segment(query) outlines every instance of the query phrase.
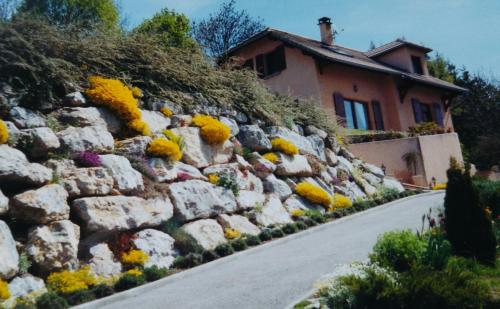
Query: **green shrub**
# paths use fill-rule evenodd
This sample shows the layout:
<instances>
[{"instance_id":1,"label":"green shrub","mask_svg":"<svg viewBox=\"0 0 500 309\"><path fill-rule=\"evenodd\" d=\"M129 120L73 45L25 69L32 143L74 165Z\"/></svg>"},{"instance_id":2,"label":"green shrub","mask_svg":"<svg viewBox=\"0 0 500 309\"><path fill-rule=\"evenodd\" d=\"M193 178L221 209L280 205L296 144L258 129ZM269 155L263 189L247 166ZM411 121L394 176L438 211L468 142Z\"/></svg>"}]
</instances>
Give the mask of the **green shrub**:
<instances>
[{"instance_id":1,"label":"green shrub","mask_svg":"<svg viewBox=\"0 0 500 309\"><path fill-rule=\"evenodd\" d=\"M295 224L298 230L304 230L308 228L308 225L303 221L297 221Z\"/></svg>"},{"instance_id":2,"label":"green shrub","mask_svg":"<svg viewBox=\"0 0 500 309\"><path fill-rule=\"evenodd\" d=\"M217 185L221 186L232 191L235 196L238 196L240 189L238 182L235 176L223 174L219 176L219 179Z\"/></svg>"},{"instance_id":3,"label":"green shrub","mask_svg":"<svg viewBox=\"0 0 500 309\"><path fill-rule=\"evenodd\" d=\"M46 308L55 309L64 309L69 307L69 306L66 300L55 293L49 292L43 294L36 299L36 301L37 309L48 309Z\"/></svg>"},{"instance_id":4,"label":"green shrub","mask_svg":"<svg viewBox=\"0 0 500 309\"><path fill-rule=\"evenodd\" d=\"M482 206L489 207L492 211L492 215L494 218L500 215L500 181L493 181L482 179L474 179L473 184L477 188L479 195L480 201Z\"/></svg>"},{"instance_id":5,"label":"green shrub","mask_svg":"<svg viewBox=\"0 0 500 309\"><path fill-rule=\"evenodd\" d=\"M232 241L231 240L231 245L234 250L237 251L242 251L246 249L247 249L247 245L244 239L240 238L239 238Z\"/></svg>"},{"instance_id":6,"label":"green shrub","mask_svg":"<svg viewBox=\"0 0 500 309\"><path fill-rule=\"evenodd\" d=\"M273 236L272 235L270 230L269 229L265 229L258 235L260 236L258 236L261 241L266 241L271 240Z\"/></svg>"},{"instance_id":7,"label":"green shrub","mask_svg":"<svg viewBox=\"0 0 500 309\"><path fill-rule=\"evenodd\" d=\"M37 309L36 304L33 300L25 298L17 298L16 301L16 303L14 307L11 308L13 309Z\"/></svg>"},{"instance_id":8,"label":"green shrub","mask_svg":"<svg viewBox=\"0 0 500 309\"><path fill-rule=\"evenodd\" d=\"M71 306L75 306L84 303L89 302L95 299L95 296L92 290L86 289L82 289L71 293L63 294L61 294L62 297L66 299L67 303Z\"/></svg>"},{"instance_id":9,"label":"green shrub","mask_svg":"<svg viewBox=\"0 0 500 309\"><path fill-rule=\"evenodd\" d=\"M287 224L282 227L282 231L286 234L292 234L297 232L298 230L297 226L293 223L288 223L290 224Z\"/></svg>"},{"instance_id":10,"label":"green shrub","mask_svg":"<svg viewBox=\"0 0 500 309\"><path fill-rule=\"evenodd\" d=\"M205 250L202 255L203 257L203 262L205 263L210 262L219 258L219 257L214 251L210 250Z\"/></svg>"},{"instance_id":11,"label":"green shrub","mask_svg":"<svg viewBox=\"0 0 500 309\"><path fill-rule=\"evenodd\" d=\"M271 230L271 234L273 238L280 238L284 236L284 234L282 230L283 229L277 228L275 228Z\"/></svg>"},{"instance_id":12,"label":"green shrub","mask_svg":"<svg viewBox=\"0 0 500 309\"><path fill-rule=\"evenodd\" d=\"M145 279L149 282L155 281L165 277L168 273L168 269L166 268L160 268L155 265L152 266L144 269L143 274L144 272Z\"/></svg>"},{"instance_id":13,"label":"green shrub","mask_svg":"<svg viewBox=\"0 0 500 309\"><path fill-rule=\"evenodd\" d=\"M173 265L173 267L181 269L186 269L190 268L195 267L202 264L203 262L203 257L201 254L195 253L190 253L185 256L180 256L175 259Z\"/></svg>"},{"instance_id":14,"label":"green shrub","mask_svg":"<svg viewBox=\"0 0 500 309\"><path fill-rule=\"evenodd\" d=\"M101 298L106 297L110 295L114 294L114 288L106 284L98 284L91 289L96 298Z\"/></svg>"},{"instance_id":15,"label":"green shrub","mask_svg":"<svg viewBox=\"0 0 500 309\"><path fill-rule=\"evenodd\" d=\"M170 235L175 241L175 246L179 251L181 255L186 255L190 253L196 253L200 254L203 252L203 248L199 245L193 237L180 228L182 224L178 218L172 218L162 225L161 230L166 233Z\"/></svg>"},{"instance_id":16,"label":"green shrub","mask_svg":"<svg viewBox=\"0 0 500 309\"><path fill-rule=\"evenodd\" d=\"M307 210L305 213L306 216L318 223L322 223L326 222L326 219L324 215L318 210Z\"/></svg>"},{"instance_id":17,"label":"green shrub","mask_svg":"<svg viewBox=\"0 0 500 309\"><path fill-rule=\"evenodd\" d=\"M233 247L229 244L221 244L215 248L215 252L221 257L227 256L233 254L234 252L234 251Z\"/></svg>"},{"instance_id":18,"label":"green shrub","mask_svg":"<svg viewBox=\"0 0 500 309\"><path fill-rule=\"evenodd\" d=\"M293 309L303 309L307 308L310 304L311 306L311 302L307 300L304 300L294 305Z\"/></svg>"},{"instance_id":19,"label":"green shrub","mask_svg":"<svg viewBox=\"0 0 500 309\"><path fill-rule=\"evenodd\" d=\"M135 275L129 274L125 274L121 276L119 280L115 283L114 288L117 291L122 291L126 290L145 284L146 282L144 275L137 276Z\"/></svg>"},{"instance_id":20,"label":"green shrub","mask_svg":"<svg viewBox=\"0 0 500 309\"><path fill-rule=\"evenodd\" d=\"M306 217L301 220L309 227L315 226L317 225L316 221L315 221L312 219L308 217Z\"/></svg>"},{"instance_id":21,"label":"green shrub","mask_svg":"<svg viewBox=\"0 0 500 309\"><path fill-rule=\"evenodd\" d=\"M421 264L426 265L438 270L442 269L447 265L448 261L451 256L451 244L447 241L442 233L436 232L430 232L427 236L427 243L426 248L421 257Z\"/></svg>"},{"instance_id":22,"label":"green shrub","mask_svg":"<svg viewBox=\"0 0 500 309\"><path fill-rule=\"evenodd\" d=\"M404 231L393 231L384 233L378 240L373 249L373 253L369 256L371 261L384 267L388 267L398 271L405 271L409 270L411 266L417 264L425 249L426 243L408 229Z\"/></svg>"},{"instance_id":23,"label":"green shrub","mask_svg":"<svg viewBox=\"0 0 500 309\"><path fill-rule=\"evenodd\" d=\"M259 237L254 235L245 235L243 239L244 239L247 245L248 246L250 247L259 245L260 243L261 245L261 241Z\"/></svg>"}]
</instances>

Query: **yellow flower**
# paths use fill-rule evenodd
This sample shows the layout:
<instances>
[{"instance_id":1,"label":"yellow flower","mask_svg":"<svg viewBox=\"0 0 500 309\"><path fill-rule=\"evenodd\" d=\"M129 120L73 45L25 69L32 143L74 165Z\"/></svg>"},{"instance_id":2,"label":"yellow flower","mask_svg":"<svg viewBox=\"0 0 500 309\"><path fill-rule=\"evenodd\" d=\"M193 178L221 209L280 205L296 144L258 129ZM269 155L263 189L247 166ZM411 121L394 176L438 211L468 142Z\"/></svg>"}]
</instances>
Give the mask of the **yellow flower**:
<instances>
[{"instance_id":1,"label":"yellow flower","mask_svg":"<svg viewBox=\"0 0 500 309\"><path fill-rule=\"evenodd\" d=\"M225 142L230 136L231 131L229 127L218 120L210 116L204 115L196 115L193 119L192 124L201 128L201 135L204 140L210 144L221 144Z\"/></svg>"},{"instance_id":2,"label":"yellow flower","mask_svg":"<svg viewBox=\"0 0 500 309\"><path fill-rule=\"evenodd\" d=\"M202 127L214 121L216 121L213 117L206 115L202 115L198 114L193 117L192 122L193 125L201 128Z\"/></svg>"},{"instance_id":3,"label":"yellow flower","mask_svg":"<svg viewBox=\"0 0 500 309\"><path fill-rule=\"evenodd\" d=\"M132 93L135 98L139 98L143 96L141 89L137 87L132 87L131 89Z\"/></svg>"},{"instance_id":4,"label":"yellow flower","mask_svg":"<svg viewBox=\"0 0 500 309\"><path fill-rule=\"evenodd\" d=\"M343 195L336 193L334 194L333 203L329 209L329 211L333 211L337 209L350 207L352 206L352 202L350 199Z\"/></svg>"},{"instance_id":5,"label":"yellow flower","mask_svg":"<svg viewBox=\"0 0 500 309\"><path fill-rule=\"evenodd\" d=\"M5 144L8 140L8 138L9 136L7 127L3 120L0 119L0 144Z\"/></svg>"},{"instance_id":6,"label":"yellow flower","mask_svg":"<svg viewBox=\"0 0 500 309\"><path fill-rule=\"evenodd\" d=\"M144 251L140 250L131 250L128 252L126 252L122 254L121 258L121 262L125 264L142 266L146 263L149 258L149 257Z\"/></svg>"},{"instance_id":7,"label":"yellow flower","mask_svg":"<svg viewBox=\"0 0 500 309\"><path fill-rule=\"evenodd\" d=\"M279 159L278 155L276 153L271 152L264 154L262 157L267 160L273 163L277 163Z\"/></svg>"},{"instance_id":8,"label":"yellow flower","mask_svg":"<svg viewBox=\"0 0 500 309\"><path fill-rule=\"evenodd\" d=\"M320 204L326 208L330 206L332 202L332 197L324 190L320 187L311 183L303 181L295 186L295 192L302 197L315 204Z\"/></svg>"},{"instance_id":9,"label":"yellow flower","mask_svg":"<svg viewBox=\"0 0 500 309\"><path fill-rule=\"evenodd\" d=\"M167 107L163 107L162 109L161 107L161 112L167 117L171 117L173 114L173 112Z\"/></svg>"},{"instance_id":10,"label":"yellow flower","mask_svg":"<svg viewBox=\"0 0 500 309\"><path fill-rule=\"evenodd\" d=\"M8 285L9 284L1 279L0 280L0 302L1 300L5 300L9 298L10 298L10 293Z\"/></svg>"},{"instance_id":11,"label":"yellow flower","mask_svg":"<svg viewBox=\"0 0 500 309\"><path fill-rule=\"evenodd\" d=\"M281 152L288 155L294 155L299 153L298 149L294 144L287 140L282 138L276 138L271 141L271 142L273 149Z\"/></svg>"},{"instance_id":12,"label":"yellow flower","mask_svg":"<svg viewBox=\"0 0 500 309\"><path fill-rule=\"evenodd\" d=\"M294 217L301 217L305 215L305 212L301 209L295 209L291 211L291 215Z\"/></svg>"},{"instance_id":13,"label":"yellow flower","mask_svg":"<svg viewBox=\"0 0 500 309\"><path fill-rule=\"evenodd\" d=\"M444 183L440 183L436 184L436 185L432 187L432 190L442 190L446 189L447 185Z\"/></svg>"},{"instance_id":14,"label":"yellow flower","mask_svg":"<svg viewBox=\"0 0 500 309\"><path fill-rule=\"evenodd\" d=\"M97 278L92 273L89 266L74 271L65 270L56 272L50 274L47 279L47 283L50 287L58 292L63 293L71 293L79 290L86 289L96 284Z\"/></svg>"},{"instance_id":15,"label":"yellow flower","mask_svg":"<svg viewBox=\"0 0 500 309\"><path fill-rule=\"evenodd\" d=\"M164 130L163 133L169 140L177 144L182 151L184 147L184 141L183 137L179 136L176 134L171 130Z\"/></svg>"},{"instance_id":16,"label":"yellow flower","mask_svg":"<svg viewBox=\"0 0 500 309\"><path fill-rule=\"evenodd\" d=\"M128 127L141 134L142 135L147 136L151 136L152 134L149 125L141 119L134 119L128 123Z\"/></svg>"},{"instance_id":17,"label":"yellow flower","mask_svg":"<svg viewBox=\"0 0 500 309\"><path fill-rule=\"evenodd\" d=\"M154 156L158 156L165 157L172 161L177 161L181 160L183 154L178 144L165 138L155 138L149 145L147 149L147 153Z\"/></svg>"},{"instance_id":18,"label":"yellow flower","mask_svg":"<svg viewBox=\"0 0 500 309\"><path fill-rule=\"evenodd\" d=\"M216 185L218 184L219 180L219 176L215 174L209 174L208 177L208 181L213 184Z\"/></svg>"},{"instance_id":19,"label":"yellow flower","mask_svg":"<svg viewBox=\"0 0 500 309\"><path fill-rule=\"evenodd\" d=\"M136 276L140 276L144 273L142 271L136 268L132 268L134 269L131 269L125 272L124 274L129 275Z\"/></svg>"},{"instance_id":20,"label":"yellow flower","mask_svg":"<svg viewBox=\"0 0 500 309\"><path fill-rule=\"evenodd\" d=\"M485 209L486 214L489 218L492 214L492 210L488 207L486 208Z\"/></svg>"},{"instance_id":21,"label":"yellow flower","mask_svg":"<svg viewBox=\"0 0 500 309\"><path fill-rule=\"evenodd\" d=\"M235 229L227 228L225 228L225 235L226 239L235 239L241 237L241 232Z\"/></svg>"}]
</instances>

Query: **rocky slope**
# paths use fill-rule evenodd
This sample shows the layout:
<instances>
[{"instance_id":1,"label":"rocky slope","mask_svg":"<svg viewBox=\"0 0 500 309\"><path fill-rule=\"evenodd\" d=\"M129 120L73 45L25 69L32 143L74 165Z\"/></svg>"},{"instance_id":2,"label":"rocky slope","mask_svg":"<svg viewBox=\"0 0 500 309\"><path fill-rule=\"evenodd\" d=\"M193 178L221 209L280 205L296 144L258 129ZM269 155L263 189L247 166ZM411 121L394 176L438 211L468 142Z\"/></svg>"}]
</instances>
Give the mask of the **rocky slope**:
<instances>
[{"instance_id":1,"label":"rocky slope","mask_svg":"<svg viewBox=\"0 0 500 309\"><path fill-rule=\"evenodd\" d=\"M207 251L227 242L224 232L228 227L246 234L257 235L264 226L292 223L291 213L295 209L325 209L294 194L295 184L304 181L313 183L331 194L340 193L352 200L363 199L385 189L404 190L398 182L385 176L381 169L357 159L332 136L313 126L287 128L275 126L265 127L260 123L248 123L248 117L242 113L203 106L187 114L170 102L157 101L142 105L142 118L157 136L167 127L184 140L183 161L169 162L163 158L149 156L146 150L153 137L125 134L121 119L104 107L96 107L80 93L68 94L62 104L63 108L45 114L19 106L12 100L9 112L2 117L9 131L9 143L0 145L0 277L8 281L12 298L46 290L42 279L49 273L63 269L75 269L87 265L99 276L112 276L122 272L122 266L113 249L117 238L124 233L130 234L134 246L148 254L148 266L170 267L178 253L176 240L159 229L163 224L174 217L182 223L181 229L193 237ZM195 112L211 114L231 128L231 138L220 145L209 145L200 135L200 128L190 125ZM272 149L271 140L280 136L299 148L299 154L290 156L279 153L275 164L261 156ZM100 165L86 168L74 155L87 150L99 155ZM235 183L236 191L209 182L210 175L226 176ZM34 264L28 269L32 274L20 273L19 261L26 258ZM168 118L160 111L165 106L175 113Z\"/></svg>"}]
</instances>

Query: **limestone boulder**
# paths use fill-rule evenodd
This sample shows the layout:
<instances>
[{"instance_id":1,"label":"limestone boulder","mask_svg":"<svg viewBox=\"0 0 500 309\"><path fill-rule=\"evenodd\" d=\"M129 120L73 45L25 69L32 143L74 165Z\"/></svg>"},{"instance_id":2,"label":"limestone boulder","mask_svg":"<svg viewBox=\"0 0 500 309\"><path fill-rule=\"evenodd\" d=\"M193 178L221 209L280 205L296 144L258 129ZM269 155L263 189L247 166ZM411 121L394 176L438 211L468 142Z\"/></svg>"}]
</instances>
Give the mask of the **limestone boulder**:
<instances>
[{"instance_id":1,"label":"limestone boulder","mask_svg":"<svg viewBox=\"0 0 500 309\"><path fill-rule=\"evenodd\" d=\"M255 125L244 125L240 126L238 135L237 136L238 139L243 146L252 150L257 151L270 150L272 147L271 143L269 139L264 132L259 126Z\"/></svg>"},{"instance_id":2,"label":"limestone boulder","mask_svg":"<svg viewBox=\"0 0 500 309\"><path fill-rule=\"evenodd\" d=\"M78 247L80 235L80 227L68 220L62 220L53 222L47 225L38 226L32 229L28 235L28 242L26 246L26 252L35 265L43 272L49 272L62 269L73 269L77 268L79 263L78 258Z\"/></svg>"},{"instance_id":3,"label":"limestone boulder","mask_svg":"<svg viewBox=\"0 0 500 309\"><path fill-rule=\"evenodd\" d=\"M7 304L15 302L17 298L29 298L33 299L47 292L47 289L43 280L43 279L33 276L29 274L27 274L14 278L9 284L10 298L4 302Z\"/></svg>"},{"instance_id":4,"label":"limestone boulder","mask_svg":"<svg viewBox=\"0 0 500 309\"><path fill-rule=\"evenodd\" d=\"M334 151L328 148L326 148L325 151L325 156L327 164L331 166L336 166L338 162L338 158Z\"/></svg>"},{"instance_id":5,"label":"limestone boulder","mask_svg":"<svg viewBox=\"0 0 500 309\"><path fill-rule=\"evenodd\" d=\"M224 228L228 228L233 229L238 231L242 234L254 235L256 236L260 233L260 229L255 225L249 221L246 217L239 215L231 215L223 214L219 215L217 219L220 225Z\"/></svg>"},{"instance_id":6,"label":"limestone boulder","mask_svg":"<svg viewBox=\"0 0 500 309\"><path fill-rule=\"evenodd\" d=\"M231 130L231 136L235 136L239 133L239 129L238 125L236 121L232 119L227 117L221 116L220 118L219 116L219 121L228 126Z\"/></svg>"},{"instance_id":7,"label":"limestone boulder","mask_svg":"<svg viewBox=\"0 0 500 309\"><path fill-rule=\"evenodd\" d=\"M173 115L171 118L171 127L173 128L189 126L192 122L192 116L190 115Z\"/></svg>"},{"instance_id":8,"label":"limestone boulder","mask_svg":"<svg viewBox=\"0 0 500 309\"><path fill-rule=\"evenodd\" d=\"M307 125L304 129L304 133L308 136L312 135L316 135L323 139L327 138L328 134L325 131L318 128L312 125Z\"/></svg>"},{"instance_id":9,"label":"limestone boulder","mask_svg":"<svg viewBox=\"0 0 500 309\"><path fill-rule=\"evenodd\" d=\"M385 175L384 171L379 167L375 165L368 163L364 162L362 165L363 168L372 174L379 177L384 177Z\"/></svg>"},{"instance_id":10,"label":"limestone boulder","mask_svg":"<svg viewBox=\"0 0 500 309\"><path fill-rule=\"evenodd\" d=\"M34 111L19 106L15 106L8 112L12 120L18 128L24 129L40 127L45 127L46 123L44 118Z\"/></svg>"},{"instance_id":11,"label":"limestone boulder","mask_svg":"<svg viewBox=\"0 0 500 309\"><path fill-rule=\"evenodd\" d=\"M290 213L294 210L304 210L302 211L313 210L318 211L322 213L325 213L325 209L321 206L316 204L313 204L309 202L303 198L299 196L294 194L294 195L290 196L283 204L286 210Z\"/></svg>"},{"instance_id":12,"label":"limestone boulder","mask_svg":"<svg viewBox=\"0 0 500 309\"><path fill-rule=\"evenodd\" d=\"M357 178L356 180L357 184L361 187L366 194L370 196L375 194L377 193L377 189L373 186L366 180L363 178Z\"/></svg>"},{"instance_id":13,"label":"limestone boulder","mask_svg":"<svg viewBox=\"0 0 500 309\"><path fill-rule=\"evenodd\" d=\"M78 168L71 171L67 176L62 179L61 184L66 190L71 198L89 196L101 196L110 194L111 190L113 189L114 183L113 177L110 174L105 168L99 167L95 167L91 168Z\"/></svg>"},{"instance_id":14,"label":"limestone boulder","mask_svg":"<svg viewBox=\"0 0 500 309\"><path fill-rule=\"evenodd\" d=\"M259 153L255 152L251 154L250 161L252 165L254 173L260 178L263 179L270 175L270 174L274 173L277 167L275 164L268 160L263 158Z\"/></svg>"},{"instance_id":15,"label":"limestone boulder","mask_svg":"<svg viewBox=\"0 0 500 309\"><path fill-rule=\"evenodd\" d=\"M76 127L97 126L104 127L108 131L112 133L117 133L123 125L119 118L109 110L103 107L71 107L69 108L64 108L56 113L56 117L63 123Z\"/></svg>"},{"instance_id":16,"label":"limestone boulder","mask_svg":"<svg viewBox=\"0 0 500 309\"><path fill-rule=\"evenodd\" d=\"M280 198L281 201L283 201L293 194L291 189L286 182L278 178L272 174L270 174L264 181L264 188L266 193L270 193L276 195Z\"/></svg>"},{"instance_id":17,"label":"limestone boulder","mask_svg":"<svg viewBox=\"0 0 500 309\"><path fill-rule=\"evenodd\" d=\"M227 164L221 164L215 165L208 167L203 170L203 174L207 176L211 174L219 175L219 177L225 176L236 180L240 190L254 191L259 193L263 193L263 185L261 180L249 171L245 170L240 170L238 163L231 163Z\"/></svg>"},{"instance_id":18,"label":"limestone boulder","mask_svg":"<svg viewBox=\"0 0 500 309\"><path fill-rule=\"evenodd\" d=\"M218 224L216 220L212 219L202 219L184 225L182 228L186 233L193 237L202 248L206 250L213 250L219 245L223 244L227 242L226 237L225 239L223 228Z\"/></svg>"},{"instance_id":19,"label":"limestone boulder","mask_svg":"<svg viewBox=\"0 0 500 309\"><path fill-rule=\"evenodd\" d=\"M278 196L270 195L268 199L260 211L256 211L255 216L256 221L259 225L263 226L292 223L293 221L287 211L283 206Z\"/></svg>"},{"instance_id":20,"label":"limestone boulder","mask_svg":"<svg viewBox=\"0 0 500 309\"><path fill-rule=\"evenodd\" d=\"M318 139L312 135L308 137L303 136L285 127L274 126L266 128L266 131L271 139L276 138L282 138L291 142L297 147L298 147L301 153L306 154L311 154L316 156L324 160L324 151L319 152L319 146L321 146L316 144L321 142L318 141L322 141L321 138ZM324 148L324 142L322 147Z\"/></svg>"},{"instance_id":21,"label":"limestone boulder","mask_svg":"<svg viewBox=\"0 0 500 309\"><path fill-rule=\"evenodd\" d=\"M378 186L382 183L382 179L370 173L364 173L363 172L362 177L366 180L373 186Z\"/></svg>"},{"instance_id":22,"label":"limestone boulder","mask_svg":"<svg viewBox=\"0 0 500 309\"><path fill-rule=\"evenodd\" d=\"M342 146L343 147L340 147L339 155L344 157L350 161L352 161L356 159L355 155L349 151L346 147Z\"/></svg>"},{"instance_id":23,"label":"limestone boulder","mask_svg":"<svg viewBox=\"0 0 500 309\"><path fill-rule=\"evenodd\" d=\"M325 152L325 144L323 139L317 135L311 135L306 137L309 142L314 150L314 154L309 153L309 155L313 155L317 158L324 162L326 161Z\"/></svg>"},{"instance_id":24,"label":"limestone boulder","mask_svg":"<svg viewBox=\"0 0 500 309\"><path fill-rule=\"evenodd\" d=\"M141 110L142 116L142 120L148 124L150 129L152 133L161 133L161 132L169 127L171 122L170 118L164 116L161 112L145 110Z\"/></svg>"},{"instance_id":25,"label":"limestone boulder","mask_svg":"<svg viewBox=\"0 0 500 309\"><path fill-rule=\"evenodd\" d=\"M197 168L202 168L210 165L226 163L230 160L233 154L233 150L234 146L232 142L228 140L220 145L210 145L204 141L200 135L200 129L195 127L180 127L171 130L176 134L184 139L184 143L188 146L184 149L182 161Z\"/></svg>"},{"instance_id":26,"label":"limestone boulder","mask_svg":"<svg viewBox=\"0 0 500 309\"><path fill-rule=\"evenodd\" d=\"M110 250L108 245L105 243L100 243L92 246L89 250L90 260L89 258L88 264L91 268L94 274L98 276L106 277L106 278L118 275L122 272L122 266L120 262L116 261L111 250Z\"/></svg>"},{"instance_id":27,"label":"limestone boulder","mask_svg":"<svg viewBox=\"0 0 500 309\"><path fill-rule=\"evenodd\" d=\"M133 242L136 248L143 251L150 257L144 266L147 267L156 266L160 268L168 268L172 265L176 255L174 248L174 244L175 240L167 234L153 229L146 229L134 234L134 238Z\"/></svg>"},{"instance_id":28,"label":"limestone boulder","mask_svg":"<svg viewBox=\"0 0 500 309\"><path fill-rule=\"evenodd\" d=\"M67 177L72 174L75 169L77 169L77 167L74 161L70 159L51 159L45 162L45 166L51 169L52 169L53 173L57 175L62 178Z\"/></svg>"},{"instance_id":29,"label":"limestone boulder","mask_svg":"<svg viewBox=\"0 0 500 309\"><path fill-rule=\"evenodd\" d=\"M104 197L90 197L73 200L72 207L83 223L83 228L90 233L100 233L104 234L110 232L123 231L138 228L153 227L158 226L169 219L173 216L173 208L169 198L163 197L147 200L138 197L116 196L108 196Z\"/></svg>"},{"instance_id":30,"label":"limestone boulder","mask_svg":"<svg viewBox=\"0 0 500 309\"><path fill-rule=\"evenodd\" d=\"M8 212L9 208L9 199L5 196L1 190L0 191L0 216L5 214Z\"/></svg>"},{"instance_id":31,"label":"limestone boulder","mask_svg":"<svg viewBox=\"0 0 500 309\"><path fill-rule=\"evenodd\" d=\"M278 165L277 163L276 175L285 176L300 176L305 177L313 175L313 171L311 166L309 164L308 160L306 156L299 155L295 155L291 156L279 153L280 161Z\"/></svg>"},{"instance_id":32,"label":"limestone boulder","mask_svg":"<svg viewBox=\"0 0 500 309\"><path fill-rule=\"evenodd\" d=\"M87 105L86 99L85 98L82 93L77 91L77 92L68 93L64 98L63 101L64 104L70 106L75 106L75 107L79 106L83 106Z\"/></svg>"},{"instance_id":33,"label":"limestone boulder","mask_svg":"<svg viewBox=\"0 0 500 309\"><path fill-rule=\"evenodd\" d=\"M46 127L41 127L32 129L22 130L22 135L30 140L29 149L26 149L29 156L35 158L39 158L47 156L48 152L58 149L60 147L60 143L58 138L54 132L50 128Z\"/></svg>"},{"instance_id":34,"label":"limestone boulder","mask_svg":"<svg viewBox=\"0 0 500 309\"><path fill-rule=\"evenodd\" d=\"M338 156L338 165L343 168L349 172L349 174L352 174L354 170L354 166L353 165L350 161L345 158L341 156Z\"/></svg>"},{"instance_id":35,"label":"limestone boulder","mask_svg":"<svg viewBox=\"0 0 500 309\"><path fill-rule=\"evenodd\" d=\"M67 202L68 194L64 187L58 184L50 184L35 190L29 190L17 195L12 198L12 210L15 214L16 217L23 221L38 224L46 224L50 222L69 219L70 208Z\"/></svg>"},{"instance_id":36,"label":"limestone boulder","mask_svg":"<svg viewBox=\"0 0 500 309\"><path fill-rule=\"evenodd\" d=\"M169 193L177 214L184 220L190 220L202 218L207 218L219 214L233 212L237 210L237 204L234 195L232 191L221 187L215 186L207 182L199 180L189 180L187 181L174 183L169 186Z\"/></svg>"},{"instance_id":37,"label":"limestone boulder","mask_svg":"<svg viewBox=\"0 0 500 309\"><path fill-rule=\"evenodd\" d=\"M22 152L7 145L0 145L0 187L4 184L18 184L40 186L48 182L52 179L52 171L42 165L35 163L30 163Z\"/></svg>"},{"instance_id":38,"label":"limestone boulder","mask_svg":"<svg viewBox=\"0 0 500 309\"><path fill-rule=\"evenodd\" d=\"M405 189L400 182L393 178L385 177L383 179L382 186L388 189L392 189L397 191L398 192L404 192L405 190Z\"/></svg>"},{"instance_id":39,"label":"limestone boulder","mask_svg":"<svg viewBox=\"0 0 500 309\"><path fill-rule=\"evenodd\" d=\"M7 279L13 277L18 271L19 255L16 248L16 244L9 227L4 221L0 220L0 278Z\"/></svg>"},{"instance_id":40,"label":"limestone boulder","mask_svg":"<svg viewBox=\"0 0 500 309\"><path fill-rule=\"evenodd\" d=\"M148 146L152 140L152 138L148 136L139 136L119 141L115 146L116 152L118 154L124 155L128 155L142 156L146 155L146 150Z\"/></svg>"},{"instance_id":41,"label":"limestone boulder","mask_svg":"<svg viewBox=\"0 0 500 309\"><path fill-rule=\"evenodd\" d=\"M346 194L351 200L352 201L354 201L358 199L365 199L367 196L361 188L354 182L348 181L343 181L342 184L343 189Z\"/></svg>"},{"instance_id":42,"label":"limestone boulder","mask_svg":"<svg viewBox=\"0 0 500 309\"><path fill-rule=\"evenodd\" d=\"M246 190L240 190L237 196L236 197L238 208L243 210L252 209L257 207L265 202L266 198L265 194L259 192Z\"/></svg>"},{"instance_id":43,"label":"limestone boulder","mask_svg":"<svg viewBox=\"0 0 500 309\"><path fill-rule=\"evenodd\" d=\"M207 180L207 178L196 168L192 166L178 161L174 162L169 162L157 157L153 157L148 159L148 163L151 168L154 172L154 177L155 181L160 182L172 182L177 180L181 181L194 179Z\"/></svg>"},{"instance_id":44,"label":"limestone boulder","mask_svg":"<svg viewBox=\"0 0 500 309\"><path fill-rule=\"evenodd\" d=\"M100 126L88 126L86 127L69 127L57 133L62 146L69 151L74 153L86 151L105 152L111 152L114 147L114 139L110 132Z\"/></svg>"},{"instance_id":45,"label":"limestone boulder","mask_svg":"<svg viewBox=\"0 0 500 309\"><path fill-rule=\"evenodd\" d=\"M127 194L133 194L144 190L144 183L143 178L141 173L134 169L127 158L122 156L114 155L111 154L107 155L102 155L100 156L102 164L110 173L114 181L114 187L121 192Z\"/></svg>"}]
</instances>

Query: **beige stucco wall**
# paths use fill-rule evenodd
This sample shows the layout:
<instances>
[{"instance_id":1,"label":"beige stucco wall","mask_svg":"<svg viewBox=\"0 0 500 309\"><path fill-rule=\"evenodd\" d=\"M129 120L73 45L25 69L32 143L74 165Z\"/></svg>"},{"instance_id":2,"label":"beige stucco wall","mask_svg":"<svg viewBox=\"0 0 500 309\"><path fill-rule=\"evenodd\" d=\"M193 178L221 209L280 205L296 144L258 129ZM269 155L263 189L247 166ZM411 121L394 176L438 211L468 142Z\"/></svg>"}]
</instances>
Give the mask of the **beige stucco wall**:
<instances>
[{"instance_id":1,"label":"beige stucco wall","mask_svg":"<svg viewBox=\"0 0 500 309\"><path fill-rule=\"evenodd\" d=\"M428 184L432 181L432 176L436 178L437 182L447 182L446 171L449 166L449 160L451 156L455 157L462 164L463 160L457 133L444 134L414 137L410 138L355 144L349 145L349 148L355 155L368 162L378 166L385 165L387 174L408 181L409 173L405 162L402 157L407 153L414 152L417 154L417 175L422 175Z\"/></svg>"},{"instance_id":2,"label":"beige stucco wall","mask_svg":"<svg viewBox=\"0 0 500 309\"><path fill-rule=\"evenodd\" d=\"M405 46L394 50L386 54L380 56L376 58L379 61L396 67L409 72L413 72L413 66L411 60L411 56L416 56L420 57L422 64L424 74L428 76L428 69L425 54L423 51Z\"/></svg>"}]
</instances>

